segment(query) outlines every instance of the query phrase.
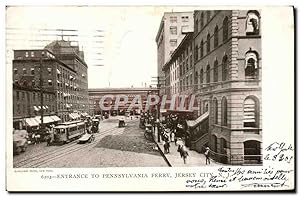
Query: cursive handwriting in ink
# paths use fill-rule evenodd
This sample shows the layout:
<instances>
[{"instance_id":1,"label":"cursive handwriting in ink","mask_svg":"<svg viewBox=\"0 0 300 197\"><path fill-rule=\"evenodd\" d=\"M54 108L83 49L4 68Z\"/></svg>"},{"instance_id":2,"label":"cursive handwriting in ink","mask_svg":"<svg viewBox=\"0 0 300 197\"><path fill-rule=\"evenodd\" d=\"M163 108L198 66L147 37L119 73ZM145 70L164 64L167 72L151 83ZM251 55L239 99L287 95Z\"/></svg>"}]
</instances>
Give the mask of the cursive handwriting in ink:
<instances>
[{"instance_id":1,"label":"cursive handwriting in ink","mask_svg":"<svg viewBox=\"0 0 300 197\"><path fill-rule=\"evenodd\" d=\"M273 161L285 162L290 163L294 157L294 149L292 145L291 144L287 145L287 144L283 142L279 143L280 142L275 142L271 144L266 148L265 149L267 152L266 157L265 155L264 160Z\"/></svg>"}]
</instances>

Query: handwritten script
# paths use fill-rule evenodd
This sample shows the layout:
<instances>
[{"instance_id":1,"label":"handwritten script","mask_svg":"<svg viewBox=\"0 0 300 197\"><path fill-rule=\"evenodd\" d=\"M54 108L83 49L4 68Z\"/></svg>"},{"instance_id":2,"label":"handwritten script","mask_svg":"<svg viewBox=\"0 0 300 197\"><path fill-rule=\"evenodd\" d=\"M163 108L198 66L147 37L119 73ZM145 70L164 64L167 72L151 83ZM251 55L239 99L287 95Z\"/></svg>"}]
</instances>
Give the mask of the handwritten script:
<instances>
[{"instance_id":1,"label":"handwritten script","mask_svg":"<svg viewBox=\"0 0 300 197\"><path fill-rule=\"evenodd\" d=\"M294 156L294 149L291 144L287 144L283 142L274 142L265 148L263 153L264 157L265 165L261 166L260 165L254 166L225 166L218 168L216 172L210 173L210 176L204 177L200 177L197 179L188 179L185 183L187 188L200 189L208 189L215 188L213 189L224 188L232 189L234 188L238 190L241 189L259 189L263 190L266 189L285 189L290 188L291 182L293 182L294 172L293 168L288 165L281 165L280 169L278 169L271 163L277 164L284 163L288 164L293 162Z\"/></svg>"}]
</instances>

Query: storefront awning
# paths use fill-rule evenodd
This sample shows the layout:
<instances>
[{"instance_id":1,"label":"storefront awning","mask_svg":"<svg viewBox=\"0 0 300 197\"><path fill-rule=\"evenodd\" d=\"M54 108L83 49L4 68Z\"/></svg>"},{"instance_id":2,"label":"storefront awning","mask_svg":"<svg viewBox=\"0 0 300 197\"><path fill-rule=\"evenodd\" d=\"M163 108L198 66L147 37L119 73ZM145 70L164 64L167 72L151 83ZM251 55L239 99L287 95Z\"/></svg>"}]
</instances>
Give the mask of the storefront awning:
<instances>
[{"instance_id":1,"label":"storefront awning","mask_svg":"<svg viewBox=\"0 0 300 197\"><path fill-rule=\"evenodd\" d=\"M34 119L36 118L26 118L25 121L27 125L31 127L37 126L40 124Z\"/></svg>"},{"instance_id":2,"label":"storefront awning","mask_svg":"<svg viewBox=\"0 0 300 197\"><path fill-rule=\"evenodd\" d=\"M199 117L195 120L189 120L185 121L187 122L187 126L192 128L196 126L204 120L209 116L209 112L208 111L206 112Z\"/></svg>"},{"instance_id":3,"label":"storefront awning","mask_svg":"<svg viewBox=\"0 0 300 197\"><path fill-rule=\"evenodd\" d=\"M43 119L43 123L45 124L54 122L54 120L49 116L44 116ZM34 118L40 125L41 121L41 116L37 116Z\"/></svg>"},{"instance_id":4,"label":"storefront awning","mask_svg":"<svg viewBox=\"0 0 300 197\"><path fill-rule=\"evenodd\" d=\"M55 121L60 121L61 119L57 116L49 116Z\"/></svg>"}]
</instances>

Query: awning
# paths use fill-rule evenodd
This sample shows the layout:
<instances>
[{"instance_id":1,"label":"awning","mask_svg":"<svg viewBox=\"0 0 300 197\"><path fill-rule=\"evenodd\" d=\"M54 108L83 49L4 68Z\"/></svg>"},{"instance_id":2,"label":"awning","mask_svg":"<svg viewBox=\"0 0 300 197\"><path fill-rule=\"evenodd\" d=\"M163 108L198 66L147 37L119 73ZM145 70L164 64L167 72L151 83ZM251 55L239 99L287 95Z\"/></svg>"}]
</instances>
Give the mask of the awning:
<instances>
[{"instance_id":1,"label":"awning","mask_svg":"<svg viewBox=\"0 0 300 197\"><path fill-rule=\"evenodd\" d=\"M39 108L37 106L33 106L35 111L39 111Z\"/></svg>"},{"instance_id":2,"label":"awning","mask_svg":"<svg viewBox=\"0 0 300 197\"><path fill-rule=\"evenodd\" d=\"M60 121L61 119L57 116L49 116L55 121Z\"/></svg>"},{"instance_id":3,"label":"awning","mask_svg":"<svg viewBox=\"0 0 300 197\"><path fill-rule=\"evenodd\" d=\"M209 116L209 112L208 111L206 112L199 117L195 120L189 120L185 121L187 122L187 126L192 128L196 126L204 120Z\"/></svg>"},{"instance_id":4,"label":"awning","mask_svg":"<svg viewBox=\"0 0 300 197\"><path fill-rule=\"evenodd\" d=\"M71 119L76 119L73 114L74 113L70 113L69 116Z\"/></svg>"},{"instance_id":5,"label":"awning","mask_svg":"<svg viewBox=\"0 0 300 197\"><path fill-rule=\"evenodd\" d=\"M31 127L37 126L40 124L34 119L36 118L26 118L25 121L27 125Z\"/></svg>"},{"instance_id":6,"label":"awning","mask_svg":"<svg viewBox=\"0 0 300 197\"><path fill-rule=\"evenodd\" d=\"M50 123L55 121L49 116L44 116L43 119L43 123L45 124ZM34 118L36 122L37 121L40 125L41 121L41 116L37 116Z\"/></svg>"}]
</instances>

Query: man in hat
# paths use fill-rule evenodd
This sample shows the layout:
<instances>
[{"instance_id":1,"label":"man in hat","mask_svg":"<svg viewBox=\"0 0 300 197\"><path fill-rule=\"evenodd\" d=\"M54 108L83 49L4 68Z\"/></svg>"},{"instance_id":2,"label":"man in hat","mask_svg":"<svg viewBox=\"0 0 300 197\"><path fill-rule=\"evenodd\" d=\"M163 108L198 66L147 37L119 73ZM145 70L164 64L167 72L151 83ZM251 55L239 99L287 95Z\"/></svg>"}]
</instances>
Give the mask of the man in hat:
<instances>
[{"instance_id":1,"label":"man in hat","mask_svg":"<svg viewBox=\"0 0 300 197\"><path fill-rule=\"evenodd\" d=\"M209 159L210 155L210 148L207 146L204 154L206 158L206 165L209 164L210 164L210 157Z\"/></svg>"}]
</instances>

